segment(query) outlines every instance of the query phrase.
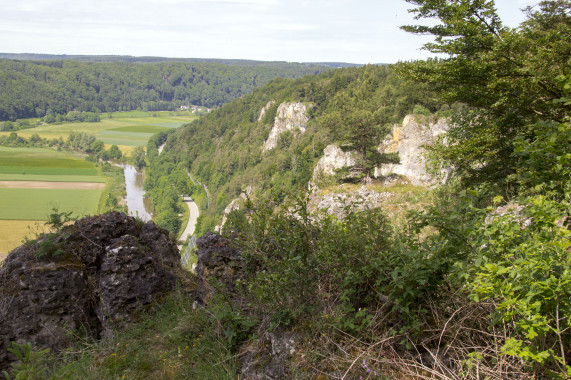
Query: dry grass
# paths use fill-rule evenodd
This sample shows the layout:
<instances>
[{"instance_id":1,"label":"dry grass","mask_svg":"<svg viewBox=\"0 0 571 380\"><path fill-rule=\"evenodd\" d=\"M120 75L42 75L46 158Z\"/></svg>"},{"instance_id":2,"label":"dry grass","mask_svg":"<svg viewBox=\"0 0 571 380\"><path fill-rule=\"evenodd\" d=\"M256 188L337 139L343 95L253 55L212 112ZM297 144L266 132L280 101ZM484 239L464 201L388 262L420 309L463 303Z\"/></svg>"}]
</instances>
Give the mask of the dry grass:
<instances>
[{"instance_id":1,"label":"dry grass","mask_svg":"<svg viewBox=\"0 0 571 380\"><path fill-rule=\"evenodd\" d=\"M45 232L46 228L44 222L40 222L31 220L0 220L0 260L4 260L5 256L12 250L22 244L22 240L27 237L32 238L38 234L38 233Z\"/></svg>"}]
</instances>

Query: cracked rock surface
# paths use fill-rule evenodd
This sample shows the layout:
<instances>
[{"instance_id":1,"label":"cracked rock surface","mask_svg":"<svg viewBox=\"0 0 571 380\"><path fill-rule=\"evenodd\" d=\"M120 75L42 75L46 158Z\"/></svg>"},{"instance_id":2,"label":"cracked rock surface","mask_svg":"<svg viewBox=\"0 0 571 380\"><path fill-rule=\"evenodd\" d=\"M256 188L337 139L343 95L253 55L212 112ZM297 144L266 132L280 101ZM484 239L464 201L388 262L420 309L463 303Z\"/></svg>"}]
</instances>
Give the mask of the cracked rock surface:
<instances>
[{"instance_id":1,"label":"cracked rock surface","mask_svg":"<svg viewBox=\"0 0 571 380\"><path fill-rule=\"evenodd\" d=\"M124 328L133 322L136 312L174 288L177 281L176 271L180 257L176 244L169 236L167 231L150 222L144 224L122 213L115 212L107 214L84 218L52 235L45 235L30 244L20 246L10 253L0 270L0 370L7 369L16 358L7 351L13 341L22 344L31 342L35 349L49 348L54 351L60 351L71 343L70 333L77 333L97 339L111 337L114 330Z\"/></svg>"}]
</instances>

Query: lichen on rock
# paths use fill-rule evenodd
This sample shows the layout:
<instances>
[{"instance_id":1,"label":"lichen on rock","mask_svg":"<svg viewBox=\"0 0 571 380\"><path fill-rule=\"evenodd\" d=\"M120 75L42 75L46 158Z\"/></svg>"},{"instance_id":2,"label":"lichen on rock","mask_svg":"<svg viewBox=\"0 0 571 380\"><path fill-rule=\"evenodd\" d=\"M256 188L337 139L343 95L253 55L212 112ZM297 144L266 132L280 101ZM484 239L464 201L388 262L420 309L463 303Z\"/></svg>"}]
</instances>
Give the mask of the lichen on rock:
<instances>
[{"instance_id":1,"label":"lichen on rock","mask_svg":"<svg viewBox=\"0 0 571 380\"><path fill-rule=\"evenodd\" d=\"M50 236L50 240L45 236L32 243L18 247L9 254L0 270L0 369L6 369L15 358L7 350L13 340L20 344L31 342L35 349L49 348L56 352L71 344L70 332L78 331L94 339L110 337L115 330L124 328L134 322L136 313L159 297L174 289L177 279L176 271L179 264L180 255L174 241L170 239L167 231L150 222L144 224L122 213L114 212L108 214L84 218ZM57 254L38 256L38 251L47 243L57 246Z\"/></svg>"}]
</instances>

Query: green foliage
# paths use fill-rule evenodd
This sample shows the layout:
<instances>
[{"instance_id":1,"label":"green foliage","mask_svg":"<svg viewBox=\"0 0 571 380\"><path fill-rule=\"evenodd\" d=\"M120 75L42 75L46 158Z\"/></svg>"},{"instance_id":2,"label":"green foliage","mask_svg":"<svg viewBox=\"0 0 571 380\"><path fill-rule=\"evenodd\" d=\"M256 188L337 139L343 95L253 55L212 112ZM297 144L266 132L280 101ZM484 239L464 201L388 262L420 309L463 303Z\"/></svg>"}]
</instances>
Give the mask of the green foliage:
<instances>
[{"instance_id":1,"label":"green foliage","mask_svg":"<svg viewBox=\"0 0 571 380\"><path fill-rule=\"evenodd\" d=\"M108 153L110 158L119 159L121 159L122 155L122 154L117 145L114 144L109 148Z\"/></svg>"},{"instance_id":2,"label":"green foliage","mask_svg":"<svg viewBox=\"0 0 571 380\"><path fill-rule=\"evenodd\" d=\"M277 77L294 78L326 71L329 67L319 65L276 62L219 62L215 61L134 63L126 62L84 62L72 60L54 61L27 61L0 59L0 70L3 74L0 98L0 120L11 120L43 116L46 123L70 121L77 122L99 122L99 113L143 109L147 111L174 110L183 105L199 105L207 107L216 107L250 93L256 88L264 85Z\"/></svg>"},{"instance_id":3,"label":"green foliage","mask_svg":"<svg viewBox=\"0 0 571 380\"><path fill-rule=\"evenodd\" d=\"M73 212L71 211L67 212L63 211L59 211L59 207L54 206L51 213L47 217L46 225L50 227L54 231L58 231L67 224L71 222L76 220L77 218L72 217Z\"/></svg>"},{"instance_id":4,"label":"green foliage","mask_svg":"<svg viewBox=\"0 0 571 380\"><path fill-rule=\"evenodd\" d=\"M136 147L132 153L133 161L135 167L140 170L142 169L146 166L145 155L145 149L142 147Z\"/></svg>"},{"instance_id":5,"label":"green foliage","mask_svg":"<svg viewBox=\"0 0 571 380\"><path fill-rule=\"evenodd\" d=\"M405 31L420 34L432 34L436 41L425 44L425 49L433 52L446 54L447 58L405 63L397 66L399 73L411 79L428 83L440 96L443 103L463 103L471 107L452 121L456 124L446 139L447 143L435 147L436 154L458 168L457 174L468 184L491 182L504 186L513 179L514 169L521 164L515 150L515 142L522 139L533 142L537 136L542 134L542 123L556 122L561 124L571 109L571 104L561 101L566 91L560 84L561 74L570 72L571 64L568 58L571 53L571 19L568 3L560 1L541 1L537 10L529 8L527 12L528 19L517 29L505 27L497 15L493 1L467 0L456 2L445 2L426 0L406 0L418 7L413 10L417 18L429 18L438 20L434 26L404 26Z\"/></svg>"},{"instance_id":6,"label":"green foliage","mask_svg":"<svg viewBox=\"0 0 571 380\"><path fill-rule=\"evenodd\" d=\"M503 323L515 325L514 334L505 342L503 350L506 354L517 356L542 364L546 361L554 361L560 366L559 371L565 373L565 356L569 357L569 349L571 341L568 331L571 327L571 322L567 316L571 314L571 232L562 225L570 206L554 202L542 196L527 199L521 214L514 212L490 217L480 226L476 225L471 237L478 248L476 261L468 269L470 280L468 285L475 300L494 299L497 303L496 310Z\"/></svg>"},{"instance_id":7,"label":"green foliage","mask_svg":"<svg viewBox=\"0 0 571 380\"><path fill-rule=\"evenodd\" d=\"M10 372L2 371L2 373L6 380L25 380L42 379L46 378L46 370L41 366L37 366L37 364L45 360L50 350L46 349L41 351L34 351L32 347L31 343L19 344L12 340L11 345L13 346L6 348L9 352L16 356L18 362L14 363ZM63 374L62 370L59 374Z\"/></svg>"},{"instance_id":8,"label":"green foliage","mask_svg":"<svg viewBox=\"0 0 571 380\"><path fill-rule=\"evenodd\" d=\"M387 275L394 265L394 257L390 255L392 241L390 228L384 216L378 210L359 213L348 210L348 217L342 220L324 214L312 214L307 209L307 205L302 198L285 210L275 213L271 210L273 202L262 201L254 208L250 203L248 213L249 225L245 220L234 215L229 230L240 236L237 240L245 258L247 278L244 282L244 295L254 299L251 304L256 306L262 314L270 310L275 310L271 317L274 324L289 324L299 319L323 312L326 302L322 298L321 291L336 299L333 306L335 314L333 320L340 329L353 333L369 326L372 317L367 308L376 308L381 291L390 281Z\"/></svg>"}]
</instances>

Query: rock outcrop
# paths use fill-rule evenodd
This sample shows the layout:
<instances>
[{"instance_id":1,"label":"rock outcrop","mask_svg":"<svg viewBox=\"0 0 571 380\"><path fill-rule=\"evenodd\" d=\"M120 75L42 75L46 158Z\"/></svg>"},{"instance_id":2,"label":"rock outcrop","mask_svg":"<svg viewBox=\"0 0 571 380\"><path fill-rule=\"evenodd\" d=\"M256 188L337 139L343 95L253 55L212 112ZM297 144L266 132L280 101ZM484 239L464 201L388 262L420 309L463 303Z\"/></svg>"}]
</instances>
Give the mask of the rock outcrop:
<instances>
[{"instance_id":1,"label":"rock outcrop","mask_svg":"<svg viewBox=\"0 0 571 380\"><path fill-rule=\"evenodd\" d=\"M239 197L232 200L225 209L222 216L222 220L220 225L215 226L214 232L221 233L224 226L227 220L228 215L233 211L239 210L241 206L248 197L253 193L254 189L252 186L248 186L245 191L242 192Z\"/></svg>"},{"instance_id":2,"label":"rock outcrop","mask_svg":"<svg viewBox=\"0 0 571 380\"><path fill-rule=\"evenodd\" d=\"M273 127L270 132L268 139L264 143L262 149L264 152L272 149L276 147L278 142L279 136L284 132L288 131L304 133L309 119L306 105L298 102L299 103L283 103L279 105Z\"/></svg>"},{"instance_id":3,"label":"rock outcrop","mask_svg":"<svg viewBox=\"0 0 571 380\"><path fill-rule=\"evenodd\" d=\"M330 215L334 215L338 218L341 219L345 217L347 212L347 206L353 207L357 210L373 209L381 207L383 202L393 194L386 192L380 193L369 189L365 186L362 186L359 190L352 192L348 192L330 193L322 195L313 194L308 205L311 210L325 210Z\"/></svg>"},{"instance_id":4,"label":"rock outcrop","mask_svg":"<svg viewBox=\"0 0 571 380\"><path fill-rule=\"evenodd\" d=\"M236 280L242 277L243 260L237 251L231 246L229 241L217 233L208 232L197 240L197 255L198 257L196 270L198 287L197 292L197 299L199 303L205 304L214 296L217 291L224 291L229 297L234 292Z\"/></svg>"},{"instance_id":5,"label":"rock outcrop","mask_svg":"<svg viewBox=\"0 0 571 380\"><path fill-rule=\"evenodd\" d=\"M242 351L240 354L242 365L241 372L242 378L252 380L278 380L291 378L291 374L289 370L288 361L295 352L297 337L293 334L289 332L283 332L275 331L273 332L267 332L258 340L258 344L254 347L249 346L243 347Z\"/></svg>"},{"instance_id":6,"label":"rock outcrop","mask_svg":"<svg viewBox=\"0 0 571 380\"><path fill-rule=\"evenodd\" d=\"M264 118L266 114L266 113L276 102L272 100L273 101L270 101L261 109L260 114L258 118L258 122L262 121Z\"/></svg>"},{"instance_id":7,"label":"rock outcrop","mask_svg":"<svg viewBox=\"0 0 571 380\"><path fill-rule=\"evenodd\" d=\"M114 330L123 328L133 322L135 313L175 287L177 280L176 269L179 265L180 256L175 242L170 239L167 231L158 227L152 222L143 224L122 213L116 212L103 215L84 218L65 228L57 234L43 236L33 243L20 246L10 253L0 270L0 368L4 369L16 358L6 351L12 341L22 344L30 341L36 349L49 348L57 352L70 344L70 332L78 331L95 339L110 337Z\"/></svg>"},{"instance_id":8,"label":"rock outcrop","mask_svg":"<svg viewBox=\"0 0 571 380\"><path fill-rule=\"evenodd\" d=\"M355 161L351 152L345 152L338 146L334 144L329 144L324 150L324 155L321 157L316 166L313 173L312 181L315 181L319 175L335 175L335 170L355 165Z\"/></svg>"},{"instance_id":9,"label":"rock outcrop","mask_svg":"<svg viewBox=\"0 0 571 380\"><path fill-rule=\"evenodd\" d=\"M386 176L390 174L396 174L407 177L413 185L428 185L437 181L426 169L426 162L423 156L424 151L423 146L432 145L437 137L447 131L448 129L445 119L441 119L436 123L420 123L418 118L412 115L409 115L404 118L402 125L395 124L392 130L391 138L383 141L379 147L379 151L386 153L398 153L400 160L400 164L385 164L375 170L374 176Z\"/></svg>"}]
</instances>

